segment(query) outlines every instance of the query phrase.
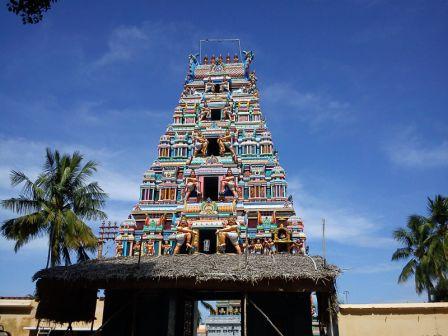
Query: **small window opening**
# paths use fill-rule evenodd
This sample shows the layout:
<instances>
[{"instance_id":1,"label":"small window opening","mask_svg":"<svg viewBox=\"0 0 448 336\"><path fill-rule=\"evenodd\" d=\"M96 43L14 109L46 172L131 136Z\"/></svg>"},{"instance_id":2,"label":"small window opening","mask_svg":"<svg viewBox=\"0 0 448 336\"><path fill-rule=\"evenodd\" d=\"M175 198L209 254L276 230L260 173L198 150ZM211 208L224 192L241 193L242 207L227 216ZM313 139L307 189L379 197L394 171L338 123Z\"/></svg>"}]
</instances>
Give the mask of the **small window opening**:
<instances>
[{"instance_id":1,"label":"small window opening","mask_svg":"<svg viewBox=\"0 0 448 336\"><path fill-rule=\"evenodd\" d=\"M221 109L211 109L211 120L216 120L214 121L221 120Z\"/></svg>"},{"instance_id":2,"label":"small window opening","mask_svg":"<svg viewBox=\"0 0 448 336\"><path fill-rule=\"evenodd\" d=\"M208 156L214 155L215 156L219 156L219 146L217 140L217 138L208 138L207 155Z\"/></svg>"},{"instance_id":3,"label":"small window opening","mask_svg":"<svg viewBox=\"0 0 448 336\"><path fill-rule=\"evenodd\" d=\"M219 180L218 177L204 177L204 181L203 192L204 198L206 201L209 197L212 201L218 201L218 189L219 191L218 184Z\"/></svg>"},{"instance_id":4,"label":"small window opening","mask_svg":"<svg viewBox=\"0 0 448 336\"><path fill-rule=\"evenodd\" d=\"M215 93L219 93L220 91L220 84L214 84L213 87L213 92Z\"/></svg>"}]
</instances>

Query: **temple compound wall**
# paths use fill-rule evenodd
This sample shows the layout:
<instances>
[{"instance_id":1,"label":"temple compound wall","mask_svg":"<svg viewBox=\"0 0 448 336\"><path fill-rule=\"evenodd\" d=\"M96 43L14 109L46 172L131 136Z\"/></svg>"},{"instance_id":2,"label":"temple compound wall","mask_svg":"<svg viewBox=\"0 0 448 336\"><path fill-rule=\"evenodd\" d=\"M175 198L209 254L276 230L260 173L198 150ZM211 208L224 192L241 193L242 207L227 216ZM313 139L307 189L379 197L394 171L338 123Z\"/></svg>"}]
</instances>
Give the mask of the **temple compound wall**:
<instances>
[{"instance_id":1,"label":"temple compound wall","mask_svg":"<svg viewBox=\"0 0 448 336\"><path fill-rule=\"evenodd\" d=\"M391 303L387 304L354 304L340 305L340 310L338 315L339 333L340 336L375 336L379 335L384 336L448 336L448 303L406 303L398 304Z\"/></svg>"},{"instance_id":2,"label":"temple compound wall","mask_svg":"<svg viewBox=\"0 0 448 336\"><path fill-rule=\"evenodd\" d=\"M67 323L55 323L43 320L41 321L35 318L38 301L32 298L22 297L0 298L0 336L17 336L48 335L65 335L68 325ZM98 298L95 311L95 319L93 323L83 322L79 322L73 323L73 331L75 335L90 335L101 326L103 320L104 298ZM4 334L1 333L3 330Z\"/></svg>"}]
</instances>

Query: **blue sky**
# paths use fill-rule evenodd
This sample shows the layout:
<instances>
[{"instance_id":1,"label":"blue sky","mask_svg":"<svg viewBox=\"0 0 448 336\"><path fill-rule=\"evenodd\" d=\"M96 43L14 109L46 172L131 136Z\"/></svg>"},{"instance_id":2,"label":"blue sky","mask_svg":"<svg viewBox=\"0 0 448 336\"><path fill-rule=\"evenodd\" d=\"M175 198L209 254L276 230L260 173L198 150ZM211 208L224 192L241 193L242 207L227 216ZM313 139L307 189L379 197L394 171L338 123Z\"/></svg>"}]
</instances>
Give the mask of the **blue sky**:
<instances>
[{"instance_id":1,"label":"blue sky","mask_svg":"<svg viewBox=\"0 0 448 336\"><path fill-rule=\"evenodd\" d=\"M448 139L448 45L448 3L444 1L276 1L189 2L80 0L58 2L39 25L25 26L5 9L0 12L0 198L5 199L18 193L9 187L8 171L19 168L32 176L39 172L46 146L65 151L80 150L87 158L99 161L102 165L96 178L110 195L107 211L113 220L123 220L138 197L138 185L143 172L155 158L158 139L170 121L182 88L187 66L187 54L197 51L200 38L241 38L243 49L255 50L254 63L261 91L261 106L288 177L298 214L304 218L312 255L321 253L321 217L327 218L328 259L345 270L338 282L338 291L349 291L350 303L425 300L415 294L412 283L400 286L396 282L402 264L390 262L390 257L397 245L391 238L392 229L405 224L408 214L425 212L426 197L440 193L447 195ZM0 264L3 271L0 280L0 295L25 295L34 291L31 275L45 264L45 239L38 239L14 254L11 242L0 239ZM10 214L1 209L0 219L9 218Z\"/></svg>"}]
</instances>

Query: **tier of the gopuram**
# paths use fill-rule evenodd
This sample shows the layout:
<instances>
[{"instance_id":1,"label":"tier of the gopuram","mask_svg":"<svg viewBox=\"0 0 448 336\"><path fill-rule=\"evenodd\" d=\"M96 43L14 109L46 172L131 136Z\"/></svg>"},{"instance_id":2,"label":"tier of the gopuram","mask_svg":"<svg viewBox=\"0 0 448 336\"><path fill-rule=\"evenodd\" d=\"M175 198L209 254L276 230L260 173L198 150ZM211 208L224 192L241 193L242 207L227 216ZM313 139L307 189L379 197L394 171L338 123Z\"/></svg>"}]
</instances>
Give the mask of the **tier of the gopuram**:
<instances>
[{"instance_id":1,"label":"tier of the gopuram","mask_svg":"<svg viewBox=\"0 0 448 336\"><path fill-rule=\"evenodd\" d=\"M255 71L251 67L255 53L246 51L233 56L208 56L190 55L186 80L177 105L174 109L173 119L160 139L157 158L144 174L140 189L140 198L127 219L120 226L118 235L115 240L117 256L162 255L193 253L235 253L268 254L281 253L306 254L306 239L303 222L296 214L287 189L286 174L280 163L267 125L260 108L260 98Z\"/></svg>"}]
</instances>

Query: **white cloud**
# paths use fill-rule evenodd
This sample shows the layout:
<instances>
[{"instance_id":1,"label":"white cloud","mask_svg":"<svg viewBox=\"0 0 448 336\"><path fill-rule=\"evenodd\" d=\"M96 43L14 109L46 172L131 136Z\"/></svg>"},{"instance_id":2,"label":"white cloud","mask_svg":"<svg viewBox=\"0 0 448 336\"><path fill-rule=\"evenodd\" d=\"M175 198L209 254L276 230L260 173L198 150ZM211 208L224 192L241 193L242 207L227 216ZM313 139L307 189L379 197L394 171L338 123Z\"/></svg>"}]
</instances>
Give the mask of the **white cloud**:
<instances>
[{"instance_id":1,"label":"white cloud","mask_svg":"<svg viewBox=\"0 0 448 336\"><path fill-rule=\"evenodd\" d=\"M109 196L111 200L122 201L137 201L140 178L139 174L131 174L127 171L122 169L123 151L112 151L102 148L94 148L71 144L48 144L41 142L32 141L22 138L0 138L0 156L2 160L0 164L0 195L2 199L17 194L18 190L14 190L10 186L9 177L9 173L11 169L19 170L24 172L33 179L41 169L44 158L45 148L48 147L54 148L56 146L60 152L66 152L71 153L75 151L79 151L84 155L86 159L100 162L97 173L94 175L92 180L97 180Z\"/></svg>"},{"instance_id":2,"label":"white cloud","mask_svg":"<svg viewBox=\"0 0 448 336\"><path fill-rule=\"evenodd\" d=\"M105 120L120 122L120 120L125 120L131 117L138 118L161 118L166 119L168 113L166 111L154 110L142 108L143 109L127 108L119 109L113 108L109 108L101 101L88 101L77 104L74 108L70 110L70 115L72 115L75 120L84 122L89 125L98 125L103 124Z\"/></svg>"},{"instance_id":3,"label":"white cloud","mask_svg":"<svg viewBox=\"0 0 448 336\"><path fill-rule=\"evenodd\" d=\"M138 176L129 177L122 174L121 172L113 171L109 169L102 168L99 172L97 180L100 185L109 195L112 200L129 201L133 201L137 202L139 195L139 182Z\"/></svg>"},{"instance_id":4,"label":"white cloud","mask_svg":"<svg viewBox=\"0 0 448 336\"><path fill-rule=\"evenodd\" d=\"M94 69L113 64L132 61L142 56L146 60L154 61L156 59L163 60L165 67L174 67L169 58L176 55L175 70L179 70L178 57L185 57L185 50L189 45L182 41L197 41L198 34L193 26L185 22L176 22L172 23L145 21L138 25L124 26L120 26L114 29L110 34L107 41L107 50L98 58L91 63L90 67ZM185 71L185 66L181 66L181 71ZM192 45L190 47L197 47Z\"/></svg>"},{"instance_id":5,"label":"white cloud","mask_svg":"<svg viewBox=\"0 0 448 336\"><path fill-rule=\"evenodd\" d=\"M391 142L385 145L386 152L390 160L394 163L401 166L408 167L426 168L433 167L443 167L448 166L448 140L444 140L438 143L428 144L430 143L425 142L416 134L416 130L412 127L402 129Z\"/></svg>"},{"instance_id":6,"label":"white cloud","mask_svg":"<svg viewBox=\"0 0 448 336\"><path fill-rule=\"evenodd\" d=\"M46 250L47 250L48 246L48 237L39 237L32 240L31 240L25 245L20 248L19 251L24 252L33 252L37 250L39 251ZM15 241L5 239L3 236L0 236L0 251L4 251L9 252L14 250Z\"/></svg>"},{"instance_id":7,"label":"white cloud","mask_svg":"<svg viewBox=\"0 0 448 336\"><path fill-rule=\"evenodd\" d=\"M121 61L127 61L131 59L141 51L147 47L148 39L146 32L135 26L120 26L113 31L108 41L108 50L98 59L93 64L94 67L100 67Z\"/></svg>"},{"instance_id":8,"label":"white cloud","mask_svg":"<svg viewBox=\"0 0 448 336\"><path fill-rule=\"evenodd\" d=\"M262 97L266 102L278 105L286 108L281 115L288 118L295 117L303 121L309 122L313 126L317 126L325 122L345 122L350 121L352 117L349 112L350 104L346 102L342 102L321 94L300 91L296 89L290 83L275 83L266 87L263 91Z\"/></svg>"},{"instance_id":9,"label":"white cloud","mask_svg":"<svg viewBox=\"0 0 448 336\"><path fill-rule=\"evenodd\" d=\"M294 195L295 207L298 215L303 218L307 234L310 239L321 239L322 235L322 218L326 219L326 239L347 245L366 247L375 247L379 248L392 245L393 240L381 234L381 226L376 219L359 212L348 204L341 205L336 201L337 197L331 200L318 198L309 193L304 189L303 185L298 179L293 177L288 181L288 190Z\"/></svg>"},{"instance_id":10,"label":"white cloud","mask_svg":"<svg viewBox=\"0 0 448 336\"><path fill-rule=\"evenodd\" d=\"M347 270L347 271L351 273L362 274L374 274L387 272L396 271L402 269L402 265L401 265L397 263L393 263L389 262L390 263L380 263L371 265L367 265L356 267L351 268Z\"/></svg>"}]
</instances>

